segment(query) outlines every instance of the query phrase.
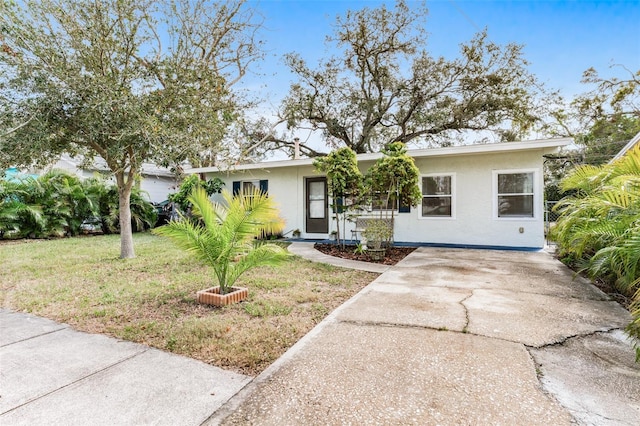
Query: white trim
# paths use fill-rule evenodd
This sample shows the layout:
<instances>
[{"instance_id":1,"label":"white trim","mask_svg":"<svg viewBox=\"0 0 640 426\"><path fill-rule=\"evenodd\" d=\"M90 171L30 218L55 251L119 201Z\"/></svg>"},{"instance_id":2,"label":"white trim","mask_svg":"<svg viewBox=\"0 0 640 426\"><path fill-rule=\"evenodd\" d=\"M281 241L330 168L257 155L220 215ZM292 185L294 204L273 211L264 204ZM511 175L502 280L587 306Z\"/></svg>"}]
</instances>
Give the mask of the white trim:
<instances>
[{"instance_id":1,"label":"white trim","mask_svg":"<svg viewBox=\"0 0 640 426\"><path fill-rule=\"evenodd\" d=\"M414 158L451 156L503 152L511 152L525 150L540 149L552 152L556 149L573 143L573 138L558 138L556 139L535 140L515 142L505 142L499 143L466 145L451 147L408 150L407 154ZM314 160L313 158L307 158L295 160L267 161L259 163L214 167L209 167L185 169L185 173L231 172L236 171L261 169L261 170L285 167L302 166L311 166ZM383 153L370 153L366 154L358 154L357 157L358 162L365 161L374 161L382 157Z\"/></svg>"},{"instance_id":2,"label":"white trim","mask_svg":"<svg viewBox=\"0 0 640 426\"><path fill-rule=\"evenodd\" d=\"M536 221L540 218L541 187L538 182L540 178L540 170L535 168L528 169L510 169L492 170L492 219L500 221ZM498 175L505 174L518 174L521 173L533 173L533 216L506 216L500 217L499 215L498 200Z\"/></svg>"},{"instance_id":3,"label":"white trim","mask_svg":"<svg viewBox=\"0 0 640 426\"><path fill-rule=\"evenodd\" d=\"M418 219L423 220L455 220L456 218L456 173L454 172L440 172L436 173L420 174L420 187L422 196L420 202L418 210ZM451 177L451 216L423 216L422 211L423 201L424 197L423 178L426 177L434 177L437 176L447 176Z\"/></svg>"}]
</instances>

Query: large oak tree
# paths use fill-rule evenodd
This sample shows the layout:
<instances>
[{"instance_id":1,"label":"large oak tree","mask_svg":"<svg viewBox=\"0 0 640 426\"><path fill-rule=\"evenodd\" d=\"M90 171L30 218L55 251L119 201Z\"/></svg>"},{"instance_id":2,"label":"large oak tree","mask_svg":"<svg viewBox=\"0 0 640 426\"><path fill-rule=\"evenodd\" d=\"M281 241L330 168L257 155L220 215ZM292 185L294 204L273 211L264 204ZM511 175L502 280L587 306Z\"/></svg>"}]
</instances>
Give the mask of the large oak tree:
<instances>
[{"instance_id":1,"label":"large oak tree","mask_svg":"<svg viewBox=\"0 0 640 426\"><path fill-rule=\"evenodd\" d=\"M252 11L240 0L209 2L205 0L93 0L88 2L69 0L22 1L19 6L9 2L0 3L0 166L29 166L48 163L64 153L80 156L90 163L97 155L104 159L114 176L119 190L121 258L134 257L129 205L131 190L144 160L163 165L174 166L189 158L197 165L203 151L215 160L227 128L237 118L241 101L231 88L246 73L248 64L260 56L254 36L260 25Z\"/></svg>"},{"instance_id":2,"label":"large oak tree","mask_svg":"<svg viewBox=\"0 0 640 426\"><path fill-rule=\"evenodd\" d=\"M586 86L586 91L576 96L568 103L561 98L556 101L558 106L551 111L551 120L547 123L548 130L552 135L571 136L582 148L579 158L575 156L574 161L597 165L609 162L640 130L640 70L635 71L619 64L611 66L607 74L599 73L594 67L584 71L581 82Z\"/></svg>"},{"instance_id":3,"label":"large oak tree","mask_svg":"<svg viewBox=\"0 0 640 426\"><path fill-rule=\"evenodd\" d=\"M337 19L334 34L327 38L328 44L341 53L324 60L316 68L310 65L297 53L286 55L286 63L299 79L291 87L281 109L281 118L292 128L308 125L321 132L324 140L331 147L348 146L357 153L376 152L392 142L415 143L442 145L451 144L455 137L466 131L491 131L504 141L519 137L536 121L532 94L540 88L534 77L528 72L521 46L513 44L500 46L490 41L485 31L460 47L460 57L451 60L433 56L427 51L428 39L425 29L427 10L413 3L411 8L403 1L398 1L393 10L383 6L348 12ZM258 135L268 140L276 147L290 147L290 141L264 133ZM301 148L305 154L314 155L320 154L309 146Z\"/></svg>"}]
</instances>

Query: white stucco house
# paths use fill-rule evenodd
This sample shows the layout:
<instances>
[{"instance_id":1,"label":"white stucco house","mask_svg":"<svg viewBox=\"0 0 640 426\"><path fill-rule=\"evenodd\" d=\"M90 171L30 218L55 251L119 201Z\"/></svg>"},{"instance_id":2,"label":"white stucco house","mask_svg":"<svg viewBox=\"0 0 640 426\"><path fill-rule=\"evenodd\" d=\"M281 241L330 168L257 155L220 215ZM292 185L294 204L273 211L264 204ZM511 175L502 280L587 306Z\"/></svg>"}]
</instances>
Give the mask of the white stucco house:
<instances>
[{"instance_id":1,"label":"white stucco house","mask_svg":"<svg viewBox=\"0 0 640 426\"><path fill-rule=\"evenodd\" d=\"M543 155L554 153L572 142L570 138L461 146L444 148L408 150L421 174L420 182L423 199L417 207L396 206L394 213L394 242L432 245L529 249L539 249L544 246L543 181ZM286 222L285 236L290 236L294 230L299 230L304 239L327 239L336 226L331 217L325 176L315 171L311 159L295 159L234 166L228 170L213 168L195 168L186 172L203 174L207 179L217 176L224 181L227 189L236 191L249 185L260 187L275 199ZM356 157L361 171L365 171L383 154L361 154ZM349 237L355 224L348 222L345 236ZM377 216L380 212L372 211L371 216Z\"/></svg>"}]
</instances>

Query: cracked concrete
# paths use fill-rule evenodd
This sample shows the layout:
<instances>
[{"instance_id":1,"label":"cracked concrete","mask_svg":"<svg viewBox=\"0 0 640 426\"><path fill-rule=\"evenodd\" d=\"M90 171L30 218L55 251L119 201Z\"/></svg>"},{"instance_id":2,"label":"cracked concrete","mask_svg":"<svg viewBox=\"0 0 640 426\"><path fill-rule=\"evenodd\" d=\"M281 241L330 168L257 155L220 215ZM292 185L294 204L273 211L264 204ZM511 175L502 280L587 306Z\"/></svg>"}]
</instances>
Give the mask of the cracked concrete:
<instances>
[{"instance_id":1,"label":"cracked concrete","mask_svg":"<svg viewBox=\"0 0 640 426\"><path fill-rule=\"evenodd\" d=\"M420 248L382 275L335 312L209 420L209 424L258 424L262 425L327 424L576 424L638 425L640 399L640 366L630 361L634 352L619 330L629 321L629 313L584 279L578 277L547 253Z\"/></svg>"},{"instance_id":2,"label":"cracked concrete","mask_svg":"<svg viewBox=\"0 0 640 426\"><path fill-rule=\"evenodd\" d=\"M331 314L259 376L253 379L140 345L74 331L61 324L28 315L0 310L0 424L151 424L368 425L483 424L502 425L637 425L640 417L640 365L635 363L631 344L620 330L628 321L630 314L585 280L575 277L566 267L546 253L420 248L381 276ZM332 261L326 257L316 257L309 244L302 251L313 260ZM341 260L342 267L361 267L360 263Z\"/></svg>"},{"instance_id":3,"label":"cracked concrete","mask_svg":"<svg viewBox=\"0 0 640 426\"><path fill-rule=\"evenodd\" d=\"M568 408L579 422L583 424L614 425L637 425L640 418L640 399L639 395L640 371L631 352L627 351L628 337L618 329L605 332L597 332L586 335L568 338L561 344L529 349L541 373L541 381L546 389L554 395L562 405Z\"/></svg>"},{"instance_id":4,"label":"cracked concrete","mask_svg":"<svg viewBox=\"0 0 640 426\"><path fill-rule=\"evenodd\" d=\"M469 332L469 327L470 321L469 310L465 303L468 300L474 295L474 291L472 290L470 295L461 301L460 303L463 307L465 310L465 324L462 330L462 332L467 333Z\"/></svg>"}]
</instances>

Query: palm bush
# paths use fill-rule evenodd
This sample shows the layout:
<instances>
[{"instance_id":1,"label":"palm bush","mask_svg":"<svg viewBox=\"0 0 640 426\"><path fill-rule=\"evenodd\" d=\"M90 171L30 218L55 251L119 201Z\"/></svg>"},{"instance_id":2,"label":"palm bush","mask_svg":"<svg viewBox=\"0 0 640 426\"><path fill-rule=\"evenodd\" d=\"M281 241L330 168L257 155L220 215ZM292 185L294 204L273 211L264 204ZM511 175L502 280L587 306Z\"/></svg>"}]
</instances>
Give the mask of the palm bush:
<instances>
[{"instance_id":1,"label":"palm bush","mask_svg":"<svg viewBox=\"0 0 640 426\"><path fill-rule=\"evenodd\" d=\"M616 162L600 166L583 166L576 169L562 181L562 189L575 191L574 195L563 199L555 208L561 213L557 223L550 236L559 244L560 256L572 260L591 276L604 279L612 283L622 293L632 297L631 310L633 321L626 330L634 337L640 338L640 146L637 146ZM640 360L640 347L636 345L636 355Z\"/></svg>"},{"instance_id":2,"label":"palm bush","mask_svg":"<svg viewBox=\"0 0 640 426\"><path fill-rule=\"evenodd\" d=\"M117 187L100 178L93 178L82 181L77 176L61 170L53 170L37 178L29 177L12 181L0 179L0 238L10 237L15 238L43 238L79 235L83 222L97 218L101 220L104 234L118 232L119 223L118 198ZM156 223L157 213L154 206L143 197L143 192L138 188L133 188L131 196L131 208L134 230L150 229Z\"/></svg>"},{"instance_id":3,"label":"palm bush","mask_svg":"<svg viewBox=\"0 0 640 426\"><path fill-rule=\"evenodd\" d=\"M19 182L11 182L2 180L0 183L0 237L4 238L8 236L14 238L18 238L32 235L34 236L44 234L46 227L46 219L43 213L41 206L32 202L31 191L29 191L30 186L23 181Z\"/></svg>"},{"instance_id":4,"label":"palm bush","mask_svg":"<svg viewBox=\"0 0 640 426\"><path fill-rule=\"evenodd\" d=\"M49 228L58 230L58 236L61 232L67 235L74 236L80 234L82 222L97 213L97 200L92 194L86 191L83 182L76 176L65 171L55 169L36 179L43 189L42 198L43 211L48 220Z\"/></svg>"},{"instance_id":5,"label":"palm bush","mask_svg":"<svg viewBox=\"0 0 640 426\"><path fill-rule=\"evenodd\" d=\"M119 233L119 212L118 189L116 185L107 185L102 178L93 178L85 181L86 192L96 200L97 208L97 212L96 216L100 219L102 232L105 234ZM130 197L130 204L132 225L134 232L142 231L151 228L155 225L157 218L157 212L154 206L144 198L143 192L140 188L133 186Z\"/></svg>"},{"instance_id":6,"label":"palm bush","mask_svg":"<svg viewBox=\"0 0 640 426\"><path fill-rule=\"evenodd\" d=\"M220 290L220 294L227 294L235 282L244 272L254 267L264 265L275 265L288 257L288 252L282 247L272 243L254 244L255 239L266 233L278 233L283 229L284 224L272 200L256 188L233 197L227 190L222 192L223 203L212 203L203 188L195 188L189 199L193 207L191 219L184 218L155 229L154 233L171 238L181 247L193 253L201 260L212 267Z\"/></svg>"}]
</instances>

